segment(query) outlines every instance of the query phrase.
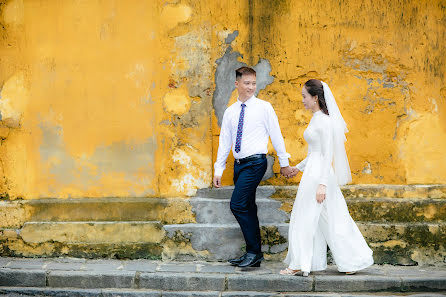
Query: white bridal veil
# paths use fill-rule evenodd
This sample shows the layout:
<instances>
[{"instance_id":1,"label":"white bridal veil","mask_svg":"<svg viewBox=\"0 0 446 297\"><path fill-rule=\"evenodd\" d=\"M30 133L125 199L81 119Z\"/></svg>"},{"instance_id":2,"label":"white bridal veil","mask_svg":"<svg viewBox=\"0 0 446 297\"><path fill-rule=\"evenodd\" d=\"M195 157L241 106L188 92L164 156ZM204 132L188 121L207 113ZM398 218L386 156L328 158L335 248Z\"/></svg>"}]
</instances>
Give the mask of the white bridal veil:
<instances>
[{"instance_id":1,"label":"white bridal veil","mask_svg":"<svg viewBox=\"0 0 446 297\"><path fill-rule=\"evenodd\" d=\"M323 86L324 94L325 99L331 122L333 129L333 142L334 146L333 155L333 164L336 177L339 185L344 185L352 181L351 171L346 153L345 148L344 142L346 141L345 133L349 132L348 131L347 126L343 118L337 105L334 97L330 89L326 83L321 81Z\"/></svg>"}]
</instances>

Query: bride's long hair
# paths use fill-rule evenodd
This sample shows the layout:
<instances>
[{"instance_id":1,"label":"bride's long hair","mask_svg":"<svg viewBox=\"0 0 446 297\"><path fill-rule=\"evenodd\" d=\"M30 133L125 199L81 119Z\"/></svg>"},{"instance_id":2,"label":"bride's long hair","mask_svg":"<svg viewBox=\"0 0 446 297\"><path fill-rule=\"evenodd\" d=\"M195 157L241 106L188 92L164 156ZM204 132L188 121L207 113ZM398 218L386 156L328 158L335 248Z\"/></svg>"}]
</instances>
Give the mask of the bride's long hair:
<instances>
[{"instance_id":1,"label":"bride's long hair","mask_svg":"<svg viewBox=\"0 0 446 297\"><path fill-rule=\"evenodd\" d=\"M329 114L326 102L324 95L324 90L321 81L314 79L309 79L304 85L306 89L311 96L317 96L319 105L319 106L324 114L328 115L330 115Z\"/></svg>"}]
</instances>

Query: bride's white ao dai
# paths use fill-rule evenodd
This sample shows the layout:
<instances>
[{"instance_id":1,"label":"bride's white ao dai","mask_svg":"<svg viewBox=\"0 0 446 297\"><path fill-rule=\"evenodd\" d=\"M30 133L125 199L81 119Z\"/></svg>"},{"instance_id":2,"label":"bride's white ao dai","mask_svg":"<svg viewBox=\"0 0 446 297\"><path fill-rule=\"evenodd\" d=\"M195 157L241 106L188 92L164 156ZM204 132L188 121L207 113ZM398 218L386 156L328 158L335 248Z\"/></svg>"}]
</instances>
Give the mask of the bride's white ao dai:
<instances>
[{"instance_id":1,"label":"bride's white ao dai","mask_svg":"<svg viewBox=\"0 0 446 297\"><path fill-rule=\"evenodd\" d=\"M340 272L348 272L361 270L373 264L372 252L349 213L346 203L339 186L332 166L333 154L333 128L329 116L318 110L313 116L308 126L304 133L304 137L308 144L308 155L297 167L303 174L292 210L289 228L289 242L288 253L285 261L290 269L309 272L314 271L325 270L327 265L327 245L329 246L335 262ZM316 192L319 184L326 185L326 197L323 203L318 203L316 199Z\"/></svg>"}]
</instances>

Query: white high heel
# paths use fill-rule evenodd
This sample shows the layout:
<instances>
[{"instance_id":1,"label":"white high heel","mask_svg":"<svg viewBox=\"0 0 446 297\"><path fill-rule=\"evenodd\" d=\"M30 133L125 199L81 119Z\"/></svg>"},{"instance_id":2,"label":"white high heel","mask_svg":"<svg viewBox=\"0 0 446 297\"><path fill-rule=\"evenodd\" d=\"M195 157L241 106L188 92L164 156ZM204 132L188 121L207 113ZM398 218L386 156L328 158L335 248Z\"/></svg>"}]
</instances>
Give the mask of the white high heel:
<instances>
[{"instance_id":1,"label":"white high heel","mask_svg":"<svg viewBox=\"0 0 446 297\"><path fill-rule=\"evenodd\" d=\"M309 272L304 272L306 271L302 272L302 276L304 277L308 277L309 276Z\"/></svg>"}]
</instances>

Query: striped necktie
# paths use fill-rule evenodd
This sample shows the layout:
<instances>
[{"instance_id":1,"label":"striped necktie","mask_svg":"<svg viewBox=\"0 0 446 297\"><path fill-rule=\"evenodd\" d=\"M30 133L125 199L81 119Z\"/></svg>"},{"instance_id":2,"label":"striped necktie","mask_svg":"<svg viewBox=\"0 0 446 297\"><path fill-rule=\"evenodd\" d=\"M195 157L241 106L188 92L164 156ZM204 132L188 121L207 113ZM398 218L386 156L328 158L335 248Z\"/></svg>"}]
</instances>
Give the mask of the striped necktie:
<instances>
[{"instance_id":1,"label":"striped necktie","mask_svg":"<svg viewBox=\"0 0 446 297\"><path fill-rule=\"evenodd\" d=\"M242 109L241 109L238 126L236 140L235 148L235 152L240 152L241 148L241 141L243 129L244 117L244 109L246 106L245 104L241 104Z\"/></svg>"}]
</instances>

